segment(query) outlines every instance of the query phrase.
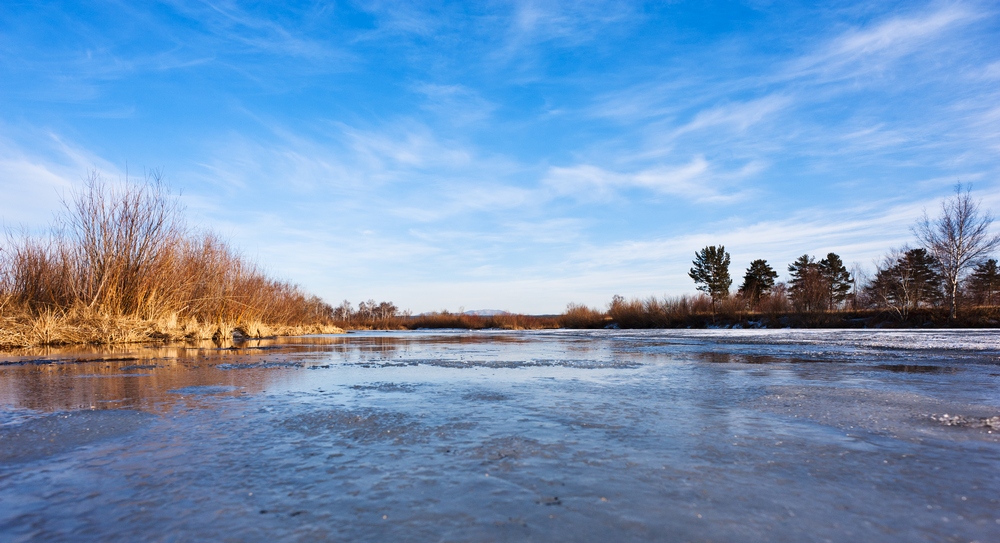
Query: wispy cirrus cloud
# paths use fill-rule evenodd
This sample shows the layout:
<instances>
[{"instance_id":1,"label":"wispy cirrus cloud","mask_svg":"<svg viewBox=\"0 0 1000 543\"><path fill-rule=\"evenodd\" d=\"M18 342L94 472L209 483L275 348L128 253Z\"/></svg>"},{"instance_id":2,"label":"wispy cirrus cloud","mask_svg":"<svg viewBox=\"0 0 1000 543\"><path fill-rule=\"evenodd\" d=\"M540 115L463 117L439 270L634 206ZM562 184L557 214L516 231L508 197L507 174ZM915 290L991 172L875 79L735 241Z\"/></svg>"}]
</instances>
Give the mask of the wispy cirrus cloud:
<instances>
[{"instance_id":1,"label":"wispy cirrus cloud","mask_svg":"<svg viewBox=\"0 0 1000 543\"><path fill-rule=\"evenodd\" d=\"M318 5L301 9L251 4L234 0L164 0L178 14L198 23L194 28L200 28L202 33L194 32L188 36L209 40L220 52L244 54L254 52L285 57L301 58L319 62L329 68L337 62L351 58L346 49L326 39L321 39L313 36L321 25L330 23L331 10Z\"/></svg>"},{"instance_id":2,"label":"wispy cirrus cloud","mask_svg":"<svg viewBox=\"0 0 1000 543\"><path fill-rule=\"evenodd\" d=\"M488 119L498 106L494 103L483 98L480 93L466 86L453 84L449 85L430 83L423 83L416 86L416 90L426 98L421 107L430 112L437 118L451 124L462 125L484 121Z\"/></svg>"},{"instance_id":3,"label":"wispy cirrus cloud","mask_svg":"<svg viewBox=\"0 0 1000 543\"><path fill-rule=\"evenodd\" d=\"M96 172L113 180L124 177L125 171L88 150L54 133L36 130L22 126L14 127L0 123L0 193L4 202L0 207L0 222L7 226L21 225L36 230L49 224L54 212L60 208L62 199L70 194L89 173ZM16 132L17 140L11 137Z\"/></svg>"},{"instance_id":4,"label":"wispy cirrus cloud","mask_svg":"<svg viewBox=\"0 0 1000 543\"><path fill-rule=\"evenodd\" d=\"M793 101L791 97L780 95L768 95L761 98L737 103L728 103L710 107L697 112L692 120L674 129L671 135L675 139L686 134L703 130L721 128L739 133L744 132L750 127L778 114Z\"/></svg>"},{"instance_id":5,"label":"wispy cirrus cloud","mask_svg":"<svg viewBox=\"0 0 1000 543\"><path fill-rule=\"evenodd\" d=\"M940 8L905 16L891 17L864 28L849 29L813 52L792 61L781 75L785 77L806 78L816 82L826 82L858 77L888 69L890 64L914 53L923 52L933 55L936 51L930 48L941 38L980 18L980 15L961 4L951 4Z\"/></svg>"},{"instance_id":6,"label":"wispy cirrus cloud","mask_svg":"<svg viewBox=\"0 0 1000 543\"><path fill-rule=\"evenodd\" d=\"M584 200L599 200L614 196L619 191L631 189L642 189L661 194L681 197L696 202L732 203L741 200L748 194L743 190L734 188L734 182L759 172L762 166L755 164L748 164L736 171L720 171L712 166L703 156L695 156L688 163L677 166L662 165L629 173L619 173L588 164L569 167L552 167L542 181L543 185L561 196L571 196Z\"/></svg>"},{"instance_id":7,"label":"wispy cirrus cloud","mask_svg":"<svg viewBox=\"0 0 1000 543\"><path fill-rule=\"evenodd\" d=\"M598 39L598 30L611 25L620 24L634 17L637 13L632 4L613 0L562 1L556 0L521 0L514 3L510 21L511 41L519 45L534 41L563 40L570 44Z\"/></svg>"}]
</instances>

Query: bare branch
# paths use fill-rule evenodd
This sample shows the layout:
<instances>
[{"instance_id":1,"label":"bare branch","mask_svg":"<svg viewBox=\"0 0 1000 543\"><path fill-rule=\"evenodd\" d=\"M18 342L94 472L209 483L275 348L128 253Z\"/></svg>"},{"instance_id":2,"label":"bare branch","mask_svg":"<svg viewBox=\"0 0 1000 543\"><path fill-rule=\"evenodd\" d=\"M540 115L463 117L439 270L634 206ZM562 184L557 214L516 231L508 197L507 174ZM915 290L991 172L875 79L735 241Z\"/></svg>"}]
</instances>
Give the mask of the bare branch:
<instances>
[{"instance_id":1,"label":"bare branch","mask_svg":"<svg viewBox=\"0 0 1000 543\"><path fill-rule=\"evenodd\" d=\"M980 202L973 200L971 193L971 186L964 186L960 183L955 185L955 195L941 202L941 215L933 220L925 213L912 229L922 246L939 262L948 293L950 305L950 318L956 318L960 284L971 269L983 261L1000 246L1000 234L991 234L990 230L993 222L993 217L990 212L980 212Z\"/></svg>"}]
</instances>

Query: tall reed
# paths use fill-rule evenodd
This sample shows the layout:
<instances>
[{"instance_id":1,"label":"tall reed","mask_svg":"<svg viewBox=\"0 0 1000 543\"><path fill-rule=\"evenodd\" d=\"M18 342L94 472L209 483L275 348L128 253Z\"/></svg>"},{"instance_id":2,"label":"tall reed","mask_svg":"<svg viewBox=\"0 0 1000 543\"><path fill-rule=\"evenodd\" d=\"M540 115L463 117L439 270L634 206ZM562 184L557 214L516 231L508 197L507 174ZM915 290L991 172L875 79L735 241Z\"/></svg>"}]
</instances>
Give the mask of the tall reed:
<instances>
[{"instance_id":1,"label":"tall reed","mask_svg":"<svg viewBox=\"0 0 1000 543\"><path fill-rule=\"evenodd\" d=\"M155 173L142 182L111 185L93 173L65 202L48 235L36 236L8 231L0 256L0 345L47 343L137 341L159 337L207 337L240 333L257 336L281 327L330 327L333 308L294 285L274 279L213 233L195 233L186 226L181 205ZM44 322L45 334L31 333Z\"/></svg>"}]
</instances>

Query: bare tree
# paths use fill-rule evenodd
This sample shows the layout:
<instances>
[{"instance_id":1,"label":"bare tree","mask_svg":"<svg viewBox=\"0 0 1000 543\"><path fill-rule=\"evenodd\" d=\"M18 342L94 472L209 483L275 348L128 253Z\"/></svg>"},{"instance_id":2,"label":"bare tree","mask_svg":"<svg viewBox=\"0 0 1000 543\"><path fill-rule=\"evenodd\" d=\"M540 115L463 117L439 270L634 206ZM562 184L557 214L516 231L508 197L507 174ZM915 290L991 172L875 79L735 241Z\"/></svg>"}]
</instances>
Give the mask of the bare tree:
<instances>
[{"instance_id":1,"label":"bare tree","mask_svg":"<svg viewBox=\"0 0 1000 543\"><path fill-rule=\"evenodd\" d=\"M960 285L968 270L978 264L1000 245L1000 234L990 234L990 228L994 219L989 212L980 212L980 202L973 200L971 196L971 187L965 187L961 184L956 184L954 196L943 201L941 205L941 216L932 220L925 211L923 217L912 229L917 238L939 264L950 306L950 319L956 319Z\"/></svg>"},{"instance_id":2,"label":"bare tree","mask_svg":"<svg viewBox=\"0 0 1000 543\"><path fill-rule=\"evenodd\" d=\"M934 269L937 265L923 248L909 249L891 249L881 262L876 262L876 274L865 287L868 297L878 306L890 309L904 322L912 311L923 305L934 305L941 297L941 276Z\"/></svg>"},{"instance_id":3,"label":"bare tree","mask_svg":"<svg viewBox=\"0 0 1000 543\"><path fill-rule=\"evenodd\" d=\"M853 262L850 270L850 274L852 278L851 284L850 301L850 308L853 310L858 310L860 306L860 300L859 298L861 286L865 284L868 280L867 273L863 265L859 262Z\"/></svg>"}]
</instances>

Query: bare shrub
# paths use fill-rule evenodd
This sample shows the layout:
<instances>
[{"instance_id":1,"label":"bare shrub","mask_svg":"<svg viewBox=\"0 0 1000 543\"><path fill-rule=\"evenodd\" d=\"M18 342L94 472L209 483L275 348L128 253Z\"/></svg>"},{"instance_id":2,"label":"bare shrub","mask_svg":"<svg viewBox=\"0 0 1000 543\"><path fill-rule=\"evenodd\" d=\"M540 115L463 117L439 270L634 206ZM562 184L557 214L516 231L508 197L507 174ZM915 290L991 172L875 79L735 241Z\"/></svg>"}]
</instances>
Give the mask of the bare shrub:
<instances>
[{"instance_id":1,"label":"bare shrub","mask_svg":"<svg viewBox=\"0 0 1000 543\"><path fill-rule=\"evenodd\" d=\"M476 330L489 329L520 330L559 328L558 318L552 317L517 314L500 314L486 316L443 311L438 312L428 313L405 319L404 323L406 328L412 329L425 328L438 329L451 328Z\"/></svg>"},{"instance_id":2,"label":"bare shrub","mask_svg":"<svg viewBox=\"0 0 1000 543\"><path fill-rule=\"evenodd\" d=\"M565 328L582 329L603 328L606 323L606 313L582 304L569 303L563 314L559 318L559 325Z\"/></svg>"},{"instance_id":3,"label":"bare shrub","mask_svg":"<svg viewBox=\"0 0 1000 543\"><path fill-rule=\"evenodd\" d=\"M683 325L702 325L705 318L713 319L718 311L723 315L737 314L742 311L743 301L738 298L728 298L717 301L714 305L712 298L706 294L699 294L694 296L684 295L677 297L667 297L661 298L651 297L644 299L635 298L628 300L621 296L615 296L609 305L607 316L610 321L622 328L665 328Z\"/></svg>"},{"instance_id":4,"label":"bare shrub","mask_svg":"<svg viewBox=\"0 0 1000 543\"><path fill-rule=\"evenodd\" d=\"M139 183L108 184L94 173L65 203L48 237L8 232L0 254L0 316L6 329L23 328L23 332L5 334L2 345L46 343L123 342L181 335L229 337L237 329L248 335L262 335L282 326L327 326L332 320L333 308L296 286L272 278L214 234L191 235L184 222L181 207L155 173Z\"/></svg>"},{"instance_id":5,"label":"bare shrub","mask_svg":"<svg viewBox=\"0 0 1000 543\"><path fill-rule=\"evenodd\" d=\"M768 295L762 297L759 305L759 309L762 314L775 319L782 315L787 314L793 310L793 305L789 299L787 285L782 282L776 284Z\"/></svg>"}]
</instances>

